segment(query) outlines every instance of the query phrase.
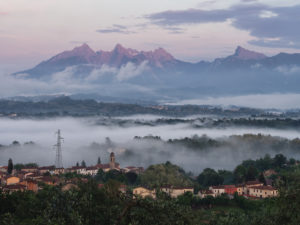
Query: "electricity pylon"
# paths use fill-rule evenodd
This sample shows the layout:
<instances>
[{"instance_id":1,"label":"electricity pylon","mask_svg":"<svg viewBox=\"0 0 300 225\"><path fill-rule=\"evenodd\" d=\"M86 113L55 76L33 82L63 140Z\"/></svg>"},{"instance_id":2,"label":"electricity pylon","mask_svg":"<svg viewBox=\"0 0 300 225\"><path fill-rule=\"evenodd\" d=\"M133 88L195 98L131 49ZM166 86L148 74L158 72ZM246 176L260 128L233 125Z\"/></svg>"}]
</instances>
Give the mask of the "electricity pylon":
<instances>
[{"instance_id":1,"label":"electricity pylon","mask_svg":"<svg viewBox=\"0 0 300 225\"><path fill-rule=\"evenodd\" d=\"M57 144L53 146L56 148L56 154L55 167L58 168L63 168L62 159L62 150L61 145L63 138L61 137L60 130L59 130L56 132L57 136Z\"/></svg>"}]
</instances>

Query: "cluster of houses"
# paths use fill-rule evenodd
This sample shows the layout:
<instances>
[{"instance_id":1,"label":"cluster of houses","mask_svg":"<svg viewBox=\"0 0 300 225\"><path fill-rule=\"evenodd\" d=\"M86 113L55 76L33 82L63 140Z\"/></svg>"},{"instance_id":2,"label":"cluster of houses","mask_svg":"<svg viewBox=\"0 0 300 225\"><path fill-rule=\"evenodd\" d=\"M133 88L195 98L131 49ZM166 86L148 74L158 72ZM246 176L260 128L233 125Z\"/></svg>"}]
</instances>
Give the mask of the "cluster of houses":
<instances>
[{"instance_id":1,"label":"cluster of houses","mask_svg":"<svg viewBox=\"0 0 300 225\"><path fill-rule=\"evenodd\" d=\"M109 164L97 164L94 166L88 167L80 166L76 166L69 168L55 168L54 166L42 167L25 167L18 171L13 170L11 174L7 173L8 166L0 167L0 189L9 193L16 191L30 190L36 192L42 187L38 184L57 185L61 184L64 191L76 186L76 184L79 180L85 182L87 178L72 178L68 179L58 175L66 173L75 173L83 175L95 176L101 168L105 172L112 170L117 170L124 173L132 172L139 174L145 170L141 167L133 167L133 166L122 168L121 169L119 164L115 162L115 155L112 151L110 155L110 160ZM236 193L241 196L244 196L248 198L261 198L276 197L279 191L270 185L264 185L263 183L256 181L250 181L243 184L235 185L228 185L212 186L205 190L200 190L197 194L200 198L204 198L208 196L216 197L225 194L232 196ZM181 187L166 186L160 187L160 191L166 193L175 198L187 192L194 194L194 187ZM143 187L137 187L132 190L134 195L144 197L149 196L156 199L156 190ZM124 184L120 186L120 191L125 192L127 188ZM99 184L99 188L103 188L103 184Z\"/></svg>"},{"instance_id":2,"label":"cluster of houses","mask_svg":"<svg viewBox=\"0 0 300 225\"><path fill-rule=\"evenodd\" d=\"M223 194L234 195L232 194L236 193L241 196L243 196L249 198L261 198L276 197L278 194L278 190L273 187L273 186L269 185L265 185L262 183L258 181L249 181L243 184L233 185L228 185L212 186L207 190L200 191L199 194L200 197L205 197L210 196L214 197L219 196Z\"/></svg>"},{"instance_id":3,"label":"cluster of houses","mask_svg":"<svg viewBox=\"0 0 300 225\"><path fill-rule=\"evenodd\" d=\"M137 167L131 166L123 168L120 168L120 166L115 160L115 156L113 152L110 155L110 160L109 164L97 164L94 166L88 167L80 166L76 166L69 168L55 168L55 166L37 167L25 167L18 171L14 169L11 174L7 173L9 167L5 166L0 167L0 189L6 192L10 193L16 191L23 191L28 190L36 192L41 188L41 183L49 185L62 185L65 190L75 185L79 180L84 182L88 180L84 178L74 178L68 179L62 176L58 176L61 174L70 173L76 173L82 175L86 175L95 176L101 168L105 172L112 170L117 170L124 173L133 172L139 174L144 171L144 167Z\"/></svg>"},{"instance_id":4,"label":"cluster of houses","mask_svg":"<svg viewBox=\"0 0 300 225\"><path fill-rule=\"evenodd\" d=\"M212 186L208 188L210 189L204 190L200 190L196 195L201 198L206 198L204 197L210 196L215 197L220 196L223 194L227 194L228 196L232 196L236 193L241 196L253 199L260 198L276 197L279 191L270 185L264 185L263 183L256 181L249 181L245 183L237 185L228 185ZM160 187L160 191L164 192L175 198L187 192L194 194L194 187L173 187L169 186L167 187ZM138 187L133 190L133 194L138 195L142 197L149 197L156 198L156 190L143 187Z\"/></svg>"}]
</instances>

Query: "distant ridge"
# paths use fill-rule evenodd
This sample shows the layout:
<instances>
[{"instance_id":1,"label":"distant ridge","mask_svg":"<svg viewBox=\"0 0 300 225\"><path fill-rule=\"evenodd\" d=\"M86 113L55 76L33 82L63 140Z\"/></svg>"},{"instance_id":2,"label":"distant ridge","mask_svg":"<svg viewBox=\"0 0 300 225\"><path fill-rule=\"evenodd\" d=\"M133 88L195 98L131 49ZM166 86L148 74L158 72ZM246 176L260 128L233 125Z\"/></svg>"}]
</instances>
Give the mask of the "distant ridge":
<instances>
[{"instance_id":1,"label":"distant ridge","mask_svg":"<svg viewBox=\"0 0 300 225\"><path fill-rule=\"evenodd\" d=\"M213 94L215 95L222 94L275 93L292 93L300 93L300 53L293 54L283 53L269 57L261 53L249 50L238 45L231 55L222 58L218 58L211 62L201 61L197 63L191 63L182 61L177 59L164 49L160 48L150 51L142 51L124 47L118 43L111 51L95 50L91 49L86 43L67 51L64 51L41 63L31 69L13 74L13 75L26 74L25 79L40 79L49 82L53 82L53 74L56 74L54 78L58 80L61 75L63 80L65 75L70 78L68 82L76 80L80 93L92 92L104 95L126 98L143 98L151 101L156 100L172 98L194 98L199 95ZM94 90L80 90L80 84L89 84L92 82Z\"/></svg>"}]
</instances>

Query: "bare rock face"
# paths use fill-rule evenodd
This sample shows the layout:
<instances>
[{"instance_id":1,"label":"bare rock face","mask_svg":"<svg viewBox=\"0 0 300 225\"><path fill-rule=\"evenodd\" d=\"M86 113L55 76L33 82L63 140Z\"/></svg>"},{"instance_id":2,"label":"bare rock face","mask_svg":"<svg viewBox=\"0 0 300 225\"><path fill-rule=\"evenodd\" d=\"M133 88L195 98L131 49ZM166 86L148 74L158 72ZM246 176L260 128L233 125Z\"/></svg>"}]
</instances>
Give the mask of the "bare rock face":
<instances>
[{"instance_id":1,"label":"bare rock face","mask_svg":"<svg viewBox=\"0 0 300 225\"><path fill-rule=\"evenodd\" d=\"M262 59L267 58L267 56L261 53L255 52L256 51L251 51L241 47L242 46L238 46L233 57L243 60L248 60L252 59L254 60L258 60Z\"/></svg>"}]
</instances>

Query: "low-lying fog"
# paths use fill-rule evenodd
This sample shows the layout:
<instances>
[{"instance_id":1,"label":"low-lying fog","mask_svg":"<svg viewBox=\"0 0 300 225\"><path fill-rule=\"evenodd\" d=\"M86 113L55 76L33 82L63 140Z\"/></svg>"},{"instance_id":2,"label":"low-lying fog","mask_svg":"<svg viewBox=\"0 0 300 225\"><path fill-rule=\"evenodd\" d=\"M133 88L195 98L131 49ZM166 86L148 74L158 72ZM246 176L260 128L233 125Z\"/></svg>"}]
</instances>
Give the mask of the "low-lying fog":
<instances>
[{"instance_id":1,"label":"low-lying fog","mask_svg":"<svg viewBox=\"0 0 300 225\"><path fill-rule=\"evenodd\" d=\"M104 125L95 125L102 119L90 118L64 118L39 120L19 119L6 119L2 118L0 121L0 144L5 145L10 145L15 139L21 143L21 147L0 148L0 165L6 165L9 158L13 159L14 163L21 163L36 162L41 165L50 165L54 164L55 156L55 150L53 146L56 142L55 131L60 128L64 139L63 148L63 163L65 167L73 165L84 160L89 165L95 164L99 155L102 159L102 163L107 163L109 150L105 146L105 138L109 137L113 143L120 149L116 150L117 158L123 168L130 165L135 166L142 166L146 167L150 164L160 163L168 160L183 167L187 171L199 172L203 169L207 167L218 169L232 169L243 160L251 158L255 159L265 155L268 151L252 150L247 146L240 146L236 149L227 147L222 149L198 152L182 146L177 146L161 142L150 141L138 141L134 140L135 135L143 137L148 135L159 136L164 140L187 137L207 135L212 138L223 138L231 135L254 134L258 133L275 136L279 136L290 139L298 138L300 135L298 131L294 130L284 130L253 128L194 128L189 124L162 125L152 126L141 125L139 126L120 126L116 124ZM283 152L288 156L299 158L300 155L289 152ZM33 141L37 145L23 145L23 143ZM149 117L136 116L140 120L146 119L151 120ZM129 149L130 151L125 151L122 149ZM135 120L134 116L129 119ZM271 155L275 152L269 152Z\"/></svg>"}]
</instances>

